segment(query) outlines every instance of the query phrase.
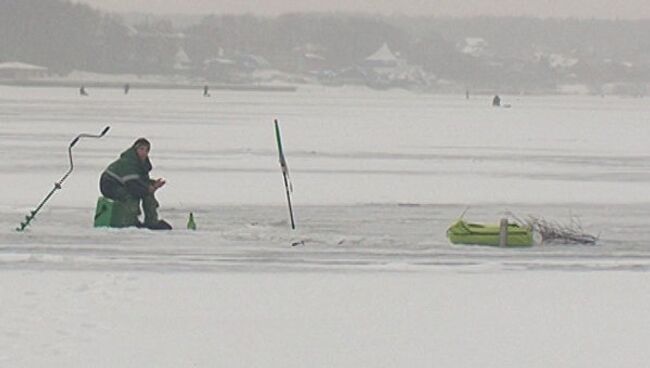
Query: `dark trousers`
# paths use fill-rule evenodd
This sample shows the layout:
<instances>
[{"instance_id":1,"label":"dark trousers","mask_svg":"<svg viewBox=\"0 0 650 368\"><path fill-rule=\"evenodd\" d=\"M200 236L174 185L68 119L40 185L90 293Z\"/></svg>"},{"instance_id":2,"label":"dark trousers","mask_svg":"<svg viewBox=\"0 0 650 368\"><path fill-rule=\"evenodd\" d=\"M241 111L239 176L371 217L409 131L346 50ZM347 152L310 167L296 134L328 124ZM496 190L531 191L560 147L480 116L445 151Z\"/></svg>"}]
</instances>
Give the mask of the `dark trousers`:
<instances>
[{"instance_id":1,"label":"dark trousers","mask_svg":"<svg viewBox=\"0 0 650 368\"><path fill-rule=\"evenodd\" d=\"M137 226L139 222L138 218L141 213L140 206L140 201L142 201L142 207L145 217L144 225L152 225L158 223L158 214L157 210L160 205L152 192L142 197L136 196L130 193L124 185L113 178L104 173L100 179L100 190L103 196L112 200L123 203L129 210L133 216L130 222L132 222L131 226Z\"/></svg>"}]
</instances>

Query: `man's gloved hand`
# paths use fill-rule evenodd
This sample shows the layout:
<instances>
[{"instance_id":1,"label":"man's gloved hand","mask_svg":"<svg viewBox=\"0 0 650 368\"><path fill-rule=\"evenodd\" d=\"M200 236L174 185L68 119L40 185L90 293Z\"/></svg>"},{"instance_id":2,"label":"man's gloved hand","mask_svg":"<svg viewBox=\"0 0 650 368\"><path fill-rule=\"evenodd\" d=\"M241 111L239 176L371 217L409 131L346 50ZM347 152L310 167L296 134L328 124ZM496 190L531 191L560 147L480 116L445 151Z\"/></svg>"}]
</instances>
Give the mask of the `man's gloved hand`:
<instances>
[{"instance_id":1,"label":"man's gloved hand","mask_svg":"<svg viewBox=\"0 0 650 368\"><path fill-rule=\"evenodd\" d=\"M159 178L151 182L151 184L149 187L149 192L152 193L166 184L166 182L163 178Z\"/></svg>"},{"instance_id":2,"label":"man's gloved hand","mask_svg":"<svg viewBox=\"0 0 650 368\"><path fill-rule=\"evenodd\" d=\"M156 179L152 185L153 185L155 189L158 189L164 186L166 183L165 179L161 178L157 178L159 179Z\"/></svg>"}]
</instances>

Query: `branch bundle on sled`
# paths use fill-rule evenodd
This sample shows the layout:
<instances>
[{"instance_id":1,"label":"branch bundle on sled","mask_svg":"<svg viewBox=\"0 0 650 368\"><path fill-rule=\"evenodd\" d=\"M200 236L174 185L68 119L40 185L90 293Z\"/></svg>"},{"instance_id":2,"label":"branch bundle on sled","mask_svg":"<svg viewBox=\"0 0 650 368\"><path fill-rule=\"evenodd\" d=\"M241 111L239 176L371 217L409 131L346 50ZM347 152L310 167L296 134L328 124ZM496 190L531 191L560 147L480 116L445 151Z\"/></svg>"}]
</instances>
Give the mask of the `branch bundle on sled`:
<instances>
[{"instance_id":1,"label":"branch bundle on sled","mask_svg":"<svg viewBox=\"0 0 650 368\"><path fill-rule=\"evenodd\" d=\"M571 222L568 224L563 224L556 221L548 221L541 217L531 216L529 215L525 223L541 235L542 239L542 242L550 242L568 244L578 244L595 245L599 237L587 233L584 231L581 224L575 217L571 218Z\"/></svg>"}]
</instances>

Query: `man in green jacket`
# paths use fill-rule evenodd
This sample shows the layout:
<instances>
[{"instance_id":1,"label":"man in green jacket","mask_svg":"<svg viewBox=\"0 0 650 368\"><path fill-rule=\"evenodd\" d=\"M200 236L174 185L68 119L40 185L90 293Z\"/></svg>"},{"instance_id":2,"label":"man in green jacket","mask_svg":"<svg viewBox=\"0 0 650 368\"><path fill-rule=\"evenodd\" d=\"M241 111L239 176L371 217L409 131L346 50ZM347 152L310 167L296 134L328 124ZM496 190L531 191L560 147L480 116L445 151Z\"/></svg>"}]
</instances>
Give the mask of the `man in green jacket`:
<instances>
[{"instance_id":1,"label":"man in green jacket","mask_svg":"<svg viewBox=\"0 0 650 368\"><path fill-rule=\"evenodd\" d=\"M155 192L166 184L164 179L151 179L149 173L152 169L149 153L151 146L150 142L144 138L138 138L133 145L121 154L119 159L110 164L102 174L100 180L100 190L103 196L122 203L127 209L128 214L118 226L123 227L134 226L143 227L155 230L170 230L171 226L163 220L159 220L157 210L159 204L155 197ZM142 207L145 216L144 223L139 222L140 208L140 201L142 201Z\"/></svg>"}]
</instances>

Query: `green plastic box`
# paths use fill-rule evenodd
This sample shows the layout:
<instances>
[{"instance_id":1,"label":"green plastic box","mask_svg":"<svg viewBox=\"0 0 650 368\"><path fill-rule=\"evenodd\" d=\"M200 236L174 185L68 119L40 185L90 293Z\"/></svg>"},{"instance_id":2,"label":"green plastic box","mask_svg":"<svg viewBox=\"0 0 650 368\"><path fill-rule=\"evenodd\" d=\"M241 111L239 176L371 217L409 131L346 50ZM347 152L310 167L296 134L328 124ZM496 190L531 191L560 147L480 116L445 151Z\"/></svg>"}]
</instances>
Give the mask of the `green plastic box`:
<instances>
[{"instance_id":1,"label":"green plastic box","mask_svg":"<svg viewBox=\"0 0 650 368\"><path fill-rule=\"evenodd\" d=\"M134 214L123 204L101 196L98 199L94 219L94 227L113 227L117 228L133 226L137 223L137 214Z\"/></svg>"}]
</instances>

